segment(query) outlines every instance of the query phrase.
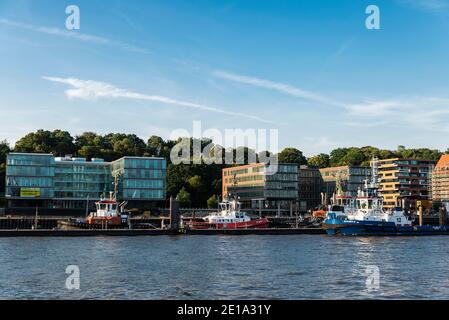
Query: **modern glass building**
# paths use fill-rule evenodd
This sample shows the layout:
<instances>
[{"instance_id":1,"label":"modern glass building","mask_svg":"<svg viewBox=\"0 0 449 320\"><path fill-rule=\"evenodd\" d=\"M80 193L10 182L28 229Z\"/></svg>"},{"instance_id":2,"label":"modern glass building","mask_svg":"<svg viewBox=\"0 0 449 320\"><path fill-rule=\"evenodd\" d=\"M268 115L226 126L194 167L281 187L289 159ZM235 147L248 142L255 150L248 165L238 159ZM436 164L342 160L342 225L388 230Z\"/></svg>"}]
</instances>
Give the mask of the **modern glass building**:
<instances>
[{"instance_id":1,"label":"modern glass building","mask_svg":"<svg viewBox=\"0 0 449 320\"><path fill-rule=\"evenodd\" d=\"M44 206L49 206L54 196L55 158L49 154L29 154L11 153L7 156L6 179L6 186L5 195L7 199L20 199L23 206L36 206L36 198Z\"/></svg>"},{"instance_id":2,"label":"modern glass building","mask_svg":"<svg viewBox=\"0 0 449 320\"><path fill-rule=\"evenodd\" d=\"M337 190L337 184L339 183L341 187L343 192L347 195L353 196L357 196L358 190L363 190L365 181L371 177L371 168L363 166L341 166L337 167L332 167L319 169L323 180L323 191L326 195L328 203L333 196Z\"/></svg>"},{"instance_id":3,"label":"modern glass building","mask_svg":"<svg viewBox=\"0 0 449 320\"><path fill-rule=\"evenodd\" d=\"M321 197L322 197L321 193L323 190L323 179L320 172L318 167L303 165L299 166L298 181L299 203L299 210L302 211L312 210L316 208L320 205L322 201Z\"/></svg>"},{"instance_id":4,"label":"modern glass building","mask_svg":"<svg viewBox=\"0 0 449 320\"><path fill-rule=\"evenodd\" d=\"M54 194L53 203L53 207L60 208L81 208L86 206L86 200L90 199L94 200L98 199L101 195L108 196L109 192L114 190L112 177L110 168L111 164L106 162L102 159L93 159L87 162L85 158L73 158L67 157L65 158L55 158Z\"/></svg>"},{"instance_id":5,"label":"modern glass building","mask_svg":"<svg viewBox=\"0 0 449 320\"><path fill-rule=\"evenodd\" d=\"M292 204L296 204L298 197L298 166L295 164L279 164L277 172L273 174L267 174L267 164L263 163L256 163L248 165L234 167L223 169L222 174L222 194L223 198L238 197L244 207L258 208L260 204L266 209L277 209L275 208L289 209Z\"/></svg>"},{"instance_id":6,"label":"modern glass building","mask_svg":"<svg viewBox=\"0 0 449 320\"><path fill-rule=\"evenodd\" d=\"M117 181L117 200L128 201L130 207L143 208L151 208L159 201L165 200L166 192L166 160L162 158L146 157L124 157L112 162L106 162L102 159L94 158L89 162L85 158L55 157L50 154L10 153L7 157L6 182L6 191L5 195L8 202L8 207L30 207L70 209L84 209L102 196L108 197L109 193L114 191L114 181Z\"/></svg>"},{"instance_id":7,"label":"modern glass building","mask_svg":"<svg viewBox=\"0 0 449 320\"><path fill-rule=\"evenodd\" d=\"M166 160L162 158L128 157L124 157L112 163L112 176L117 177L119 182L118 197L127 200L137 200L156 199L161 200L165 199L166 179Z\"/></svg>"}]
</instances>

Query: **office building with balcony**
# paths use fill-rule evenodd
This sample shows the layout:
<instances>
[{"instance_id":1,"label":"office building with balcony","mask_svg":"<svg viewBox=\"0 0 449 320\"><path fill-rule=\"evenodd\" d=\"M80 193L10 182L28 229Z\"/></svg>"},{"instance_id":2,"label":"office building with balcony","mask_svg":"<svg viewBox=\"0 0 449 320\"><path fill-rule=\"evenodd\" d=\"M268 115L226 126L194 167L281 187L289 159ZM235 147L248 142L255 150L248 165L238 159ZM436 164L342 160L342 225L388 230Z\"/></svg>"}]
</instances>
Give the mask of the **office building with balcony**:
<instances>
[{"instance_id":1,"label":"office building with balcony","mask_svg":"<svg viewBox=\"0 0 449 320\"><path fill-rule=\"evenodd\" d=\"M434 201L438 201L446 203L449 203L449 154L446 154L441 156L441 157L434 168L431 174L431 199Z\"/></svg>"},{"instance_id":2,"label":"office building with balcony","mask_svg":"<svg viewBox=\"0 0 449 320\"><path fill-rule=\"evenodd\" d=\"M276 173L272 174L269 173L268 165L264 163L257 163L246 165L222 169L222 195L225 200L234 197L238 198L244 208L252 208L256 209L260 206L265 209L286 210L291 210L293 206L297 206L298 194L298 166L295 164L278 164L278 169Z\"/></svg>"},{"instance_id":3,"label":"office building with balcony","mask_svg":"<svg viewBox=\"0 0 449 320\"><path fill-rule=\"evenodd\" d=\"M436 162L429 160L407 159L393 158L391 159L376 160L378 169L379 187L379 192L383 199L384 207L388 209L398 206L410 211L416 211L417 207L417 201L420 201L424 209L430 209L431 205L430 196L430 174Z\"/></svg>"},{"instance_id":4,"label":"office building with balcony","mask_svg":"<svg viewBox=\"0 0 449 320\"><path fill-rule=\"evenodd\" d=\"M341 187L343 192L344 193L351 196L357 196L358 190L362 190L365 184L365 180L370 179L372 173L370 167L358 166L341 166L337 167L332 167L319 169L322 179L322 189L326 197L328 203L336 192L338 183Z\"/></svg>"},{"instance_id":5,"label":"office building with balcony","mask_svg":"<svg viewBox=\"0 0 449 320\"><path fill-rule=\"evenodd\" d=\"M128 201L128 207L143 208L152 207L161 201L165 200L166 178L166 160L162 158L144 157L124 157L112 162L106 162L102 159L94 158L88 161L84 158L70 157L55 157L50 154L18 153L10 153L7 157L5 197L9 208L27 208L35 207L59 210L69 209L76 210L85 210L93 207L93 203L102 197L107 197L115 188L114 182L117 181L117 200Z\"/></svg>"}]
</instances>

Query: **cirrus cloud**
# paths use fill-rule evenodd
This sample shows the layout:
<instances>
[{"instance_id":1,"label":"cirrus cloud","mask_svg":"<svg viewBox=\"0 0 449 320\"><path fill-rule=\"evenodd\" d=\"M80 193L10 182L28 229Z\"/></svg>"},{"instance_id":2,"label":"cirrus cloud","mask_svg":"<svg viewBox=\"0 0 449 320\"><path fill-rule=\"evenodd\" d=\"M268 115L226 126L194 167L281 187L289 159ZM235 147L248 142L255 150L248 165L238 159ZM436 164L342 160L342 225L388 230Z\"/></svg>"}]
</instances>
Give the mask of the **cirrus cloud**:
<instances>
[{"instance_id":1,"label":"cirrus cloud","mask_svg":"<svg viewBox=\"0 0 449 320\"><path fill-rule=\"evenodd\" d=\"M75 98L87 100L94 100L100 98L122 98L140 101L147 101L158 102L164 104L192 108L210 112L225 114L226 115L242 117L267 123L272 123L272 122L253 115L237 112L230 111L197 103L183 101L162 96L144 94L125 89L119 88L109 83L91 80L84 80L76 78L65 78L44 76L42 79L53 82L69 85L72 87L64 92L68 98Z\"/></svg>"}]
</instances>

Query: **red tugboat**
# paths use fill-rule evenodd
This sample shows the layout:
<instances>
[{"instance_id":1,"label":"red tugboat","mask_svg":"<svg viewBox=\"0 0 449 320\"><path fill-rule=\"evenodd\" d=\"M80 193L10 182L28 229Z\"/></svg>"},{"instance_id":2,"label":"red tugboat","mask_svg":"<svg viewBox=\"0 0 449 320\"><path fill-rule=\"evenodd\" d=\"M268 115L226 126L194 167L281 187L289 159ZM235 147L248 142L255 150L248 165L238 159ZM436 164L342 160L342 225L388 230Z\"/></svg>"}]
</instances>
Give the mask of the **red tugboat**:
<instances>
[{"instance_id":1,"label":"red tugboat","mask_svg":"<svg viewBox=\"0 0 449 320\"><path fill-rule=\"evenodd\" d=\"M89 226L97 225L110 226L120 226L127 223L128 215L123 215L120 209L123 207L123 204L119 204L116 200L115 195L113 197L112 192L109 200L102 199L96 203L96 211L89 214L86 221Z\"/></svg>"},{"instance_id":2,"label":"red tugboat","mask_svg":"<svg viewBox=\"0 0 449 320\"><path fill-rule=\"evenodd\" d=\"M220 211L207 216L198 220L186 222L186 228L193 229L236 229L265 228L269 228L269 223L268 219L264 218L251 219L245 212L240 211L241 204L235 200L227 201L219 203Z\"/></svg>"},{"instance_id":3,"label":"red tugboat","mask_svg":"<svg viewBox=\"0 0 449 320\"><path fill-rule=\"evenodd\" d=\"M86 218L80 219L71 219L68 221L59 221L58 224L59 228L64 230L81 229L112 229L129 228L129 214L123 209L127 202L118 203L115 196L115 193L111 192L109 199L102 198L96 202L96 211L90 213Z\"/></svg>"}]
</instances>

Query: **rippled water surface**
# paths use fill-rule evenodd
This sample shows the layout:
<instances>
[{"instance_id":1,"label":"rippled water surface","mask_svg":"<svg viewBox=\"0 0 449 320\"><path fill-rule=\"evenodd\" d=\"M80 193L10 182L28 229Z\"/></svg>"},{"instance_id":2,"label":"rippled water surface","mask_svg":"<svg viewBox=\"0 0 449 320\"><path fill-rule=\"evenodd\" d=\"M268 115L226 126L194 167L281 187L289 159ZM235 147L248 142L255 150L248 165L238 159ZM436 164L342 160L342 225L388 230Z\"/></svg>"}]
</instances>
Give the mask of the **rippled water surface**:
<instances>
[{"instance_id":1,"label":"rippled water surface","mask_svg":"<svg viewBox=\"0 0 449 320\"><path fill-rule=\"evenodd\" d=\"M343 298L358 299L374 298L449 299L449 237L348 238L312 235L270 236L184 236L68 238L0 238L0 298L5 299L217 299L337 299ZM80 270L80 289L70 291L65 288L67 265L78 265ZM368 291L366 285L368 266L378 266L380 283L378 291Z\"/></svg>"}]
</instances>

